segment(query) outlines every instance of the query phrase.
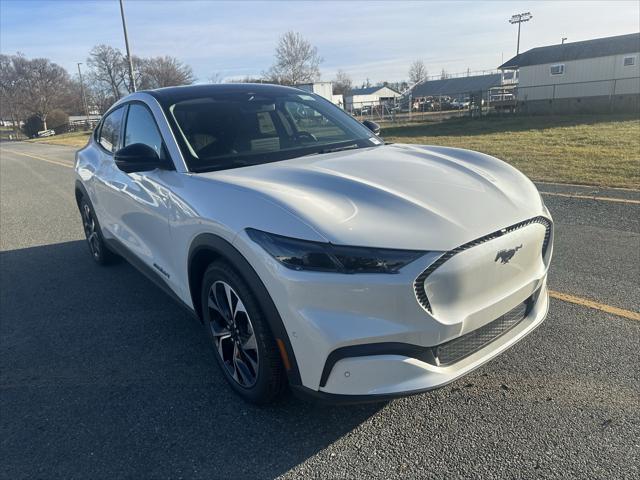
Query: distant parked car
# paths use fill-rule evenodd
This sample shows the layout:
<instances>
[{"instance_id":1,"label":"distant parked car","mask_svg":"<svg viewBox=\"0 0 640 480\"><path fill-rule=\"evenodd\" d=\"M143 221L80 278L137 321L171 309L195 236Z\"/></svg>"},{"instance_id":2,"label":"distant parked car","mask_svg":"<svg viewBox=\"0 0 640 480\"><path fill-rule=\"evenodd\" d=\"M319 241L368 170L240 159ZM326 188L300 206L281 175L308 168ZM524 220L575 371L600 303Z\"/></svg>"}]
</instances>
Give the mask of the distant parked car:
<instances>
[{"instance_id":1,"label":"distant parked car","mask_svg":"<svg viewBox=\"0 0 640 480\"><path fill-rule=\"evenodd\" d=\"M47 137L55 135L55 131L52 129L47 129L49 130L45 130L39 131L37 133L37 137Z\"/></svg>"},{"instance_id":2,"label":"distant parked car","mask_svg":"<svg viewBox=\"0 0 640 480\"><path fill-rule=\"evenodd\" d=\"M453 100L450 104L452 109L464 109L469 108L470 103L470 99L469 98L465 98L461 100Z\"/></svg>"}]
</instances>

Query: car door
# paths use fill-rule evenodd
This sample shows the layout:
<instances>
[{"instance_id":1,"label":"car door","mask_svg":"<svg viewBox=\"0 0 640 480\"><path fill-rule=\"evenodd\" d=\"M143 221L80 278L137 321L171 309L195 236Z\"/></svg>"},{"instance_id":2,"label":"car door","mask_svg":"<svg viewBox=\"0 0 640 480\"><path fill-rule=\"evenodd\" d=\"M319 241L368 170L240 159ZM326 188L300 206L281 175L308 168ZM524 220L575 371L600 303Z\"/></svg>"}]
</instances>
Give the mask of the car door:
<instances>
[{"instance_id":1,"label":"car door","mask_svg":"<svg viewBox=\"0 0 640 480\"><path fill-rule=\"evenodd\" d=\"M111 142L114 145L111 152L105 151L100 175L103 180L99 194L102 214L107 223L107 227L114 240L131 253L172 286L170 256L171 246L169 220L169 191L166 186L176 174L168 157L167 150L153 115L146 105L141 102L133 102L123 107L122 122L119 138ZM157 152L160 158L166 160L167 168L141 172L125 173L116 166L113 155L119 149L136 143L142 143L151 147ZM107 124L107 117L103 131Z\"/></svg>"}]
</instances>

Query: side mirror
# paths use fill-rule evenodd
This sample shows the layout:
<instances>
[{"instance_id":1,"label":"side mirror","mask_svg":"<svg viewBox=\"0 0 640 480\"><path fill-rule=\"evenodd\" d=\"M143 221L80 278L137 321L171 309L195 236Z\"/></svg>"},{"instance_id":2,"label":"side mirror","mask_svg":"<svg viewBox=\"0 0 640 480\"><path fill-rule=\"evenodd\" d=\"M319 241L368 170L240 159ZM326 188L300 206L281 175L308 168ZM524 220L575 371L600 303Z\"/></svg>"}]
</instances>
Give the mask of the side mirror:
<instances>
[{"instance_id":1,"label":"side mirror","mask_svg":"<svg viewBox=\"0 0 640 480\"><path fill-rule=\"evenodd\" d=\"M127 146L115 152L114 158L116 166L123 172L128 173L147 171L163 167L164 163L159 157L156 151L149 146L141 143L136 143Z\"/></svg>"},{"instance_id":2,"label":"side mirror","mask_svg":"<svg viewBox=\"0 0 640 480\"><path fill-rule=\"evenodd\" d=\"M381 127L377 123L369 120L365 120L361 123L370 130L376 135L380 135Z\"/></svg>"}]
</instances>

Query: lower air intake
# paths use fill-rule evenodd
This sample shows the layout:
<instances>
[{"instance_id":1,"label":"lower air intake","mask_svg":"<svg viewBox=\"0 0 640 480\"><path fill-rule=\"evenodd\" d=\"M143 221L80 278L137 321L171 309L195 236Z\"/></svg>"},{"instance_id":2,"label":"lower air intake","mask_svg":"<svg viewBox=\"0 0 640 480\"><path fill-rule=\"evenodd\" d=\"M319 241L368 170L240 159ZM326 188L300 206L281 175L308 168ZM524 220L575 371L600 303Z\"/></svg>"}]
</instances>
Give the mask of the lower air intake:
<instances>
[{"instance_id":1,"label":"lower air intake","mask_svg":"<svg viewBox=\"0 0 640 480\"><path fill-rule=\"evenodd\" d=\"M469 333L433 348L435 358L439 366L445 366L457 362L481 349L509 331L524 319L532 308L534 301L534 295L510 311L488 324Z\"/></svg>"}]
</instances>

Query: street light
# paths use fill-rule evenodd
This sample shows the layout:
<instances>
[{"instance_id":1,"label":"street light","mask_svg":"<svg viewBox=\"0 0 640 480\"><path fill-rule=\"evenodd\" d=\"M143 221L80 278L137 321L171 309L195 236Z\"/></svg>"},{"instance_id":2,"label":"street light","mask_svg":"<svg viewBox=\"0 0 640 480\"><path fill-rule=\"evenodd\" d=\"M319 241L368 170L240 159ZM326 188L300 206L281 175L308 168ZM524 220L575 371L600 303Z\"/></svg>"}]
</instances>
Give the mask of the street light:
<instances>
[{"instance_id":1,"label":"street light","mask_svg":"<svg viewBox=\"0 0 640 480\"><path fill-rule=\"evenodd\" d=\"M86 117L85 120L87 125L88 125L89 117L88 106L86 98L82 75L80 66L82 65L82 62L78 62L77 64L79 79L80 82L82 99Z\"/></svg>"},{"instance_id":2,"label":"street light","mask_svg":"<svg viewBox=\"0 0 640 480\"><path fill-rule=\"evenodd\" d=\"M517 55L519 54L520 36L521 23L529 21L532 17L532 15L529 11L524 13L516 14L509 19L509 23L514 24L518 23L518 28L517 49Z\"/></svg>"},{"instance_id":3,"label":"street light","mask_svg":"<svg viewBox=\"0 0 640 480\"><path fill-rule=\"evenodd\" d=\"M133 66L128 39L124 10L123 4L123 0L119 1L123 27L125 43L128 60L130 81L131 88L134 93L136 91L136 87L135 80L133 72Z\"/></svg>"}]
</instances>

